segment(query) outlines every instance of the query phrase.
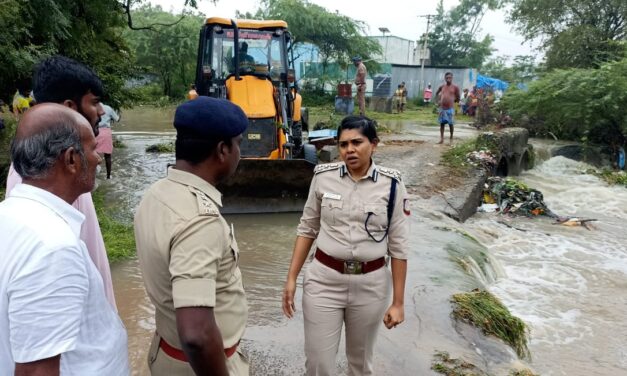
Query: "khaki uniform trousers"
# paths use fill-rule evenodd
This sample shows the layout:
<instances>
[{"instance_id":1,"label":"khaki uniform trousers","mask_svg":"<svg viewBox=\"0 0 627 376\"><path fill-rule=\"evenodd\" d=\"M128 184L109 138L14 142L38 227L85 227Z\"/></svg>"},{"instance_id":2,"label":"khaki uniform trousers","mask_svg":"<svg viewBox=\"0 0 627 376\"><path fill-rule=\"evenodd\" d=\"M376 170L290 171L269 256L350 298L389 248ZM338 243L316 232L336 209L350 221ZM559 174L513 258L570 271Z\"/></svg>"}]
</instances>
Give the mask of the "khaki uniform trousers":
<instances>
[{"instance_id":1,"label":"khaki uniform trousers","mask_svg":"<svg viewBox=\"0 0 627 376\"><path fill-rule=\"evenodd\" d=\"M357 86L357 93L356 93L360 114L361 115L365 115L365 98L366 84L362 84Z\"/></svg>"},{"instance_id":2,"label":"khaki uniform trousers","mask_svg":"<svg viewBox=\"0 0 627 376\"><path fill-rule=\"evenodd\" d=\"M313 259L306 271L304 277L303 312L304 316L306 369L309 376L325 376L336 375L336 359L341 335L342 323L346 328L346 352L349 368L348 375L373 375L372 359L375 341L391 296L391 272L386 266L367 274L359 275L341 274Z\"/></svg>"},{"instance_id":3,"label":"khaki uniform trousers","mask_svg":"<svg viewBox=\"0 0 627 376\"><path fill-rule=\"evenodd\" d=\"M167 355L159 346L160 337L156 333L152 340L148 356L148 365L152 376L194 376L196 375L188 362L183 362ZM230 376L249 376L249 366L246 357L242 354L239 349L230 357L226 361L227 368Z\"/></svg>"}]
</instances>

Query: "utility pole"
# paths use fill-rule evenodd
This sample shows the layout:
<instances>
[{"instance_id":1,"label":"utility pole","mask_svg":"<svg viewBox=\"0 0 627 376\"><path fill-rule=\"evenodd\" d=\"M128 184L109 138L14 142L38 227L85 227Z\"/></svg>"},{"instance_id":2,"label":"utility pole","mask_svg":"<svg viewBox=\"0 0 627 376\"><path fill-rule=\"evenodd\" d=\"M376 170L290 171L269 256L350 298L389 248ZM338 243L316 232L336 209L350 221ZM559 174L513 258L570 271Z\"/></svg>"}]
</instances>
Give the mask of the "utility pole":
<instances>
[{"instance_id":1,"label":"utility pole","mask_svg":"<svg viewBox=\"0 0 627 376\"><path fill-rule=\"evenodd\" d=\"M420 95L422 95L425 87L424 82L424 64L427 47L428 37L430 22L431 17L435 17L436 15L429 14L427 15L421 15L417 17L423 17L427 19L427 25L422 50L420 54L421 58L421 75L419 85L419 91Z\"/></svg>"}]
</instances>

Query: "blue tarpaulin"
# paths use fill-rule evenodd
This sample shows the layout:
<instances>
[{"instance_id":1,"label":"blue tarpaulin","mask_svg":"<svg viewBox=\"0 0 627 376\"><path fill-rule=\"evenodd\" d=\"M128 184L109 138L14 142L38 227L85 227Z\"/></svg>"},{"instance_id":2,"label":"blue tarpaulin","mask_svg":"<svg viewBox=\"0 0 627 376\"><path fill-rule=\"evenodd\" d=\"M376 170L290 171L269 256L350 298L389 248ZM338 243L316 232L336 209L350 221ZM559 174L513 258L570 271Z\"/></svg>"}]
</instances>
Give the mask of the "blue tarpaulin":
<instances>
[{"instance_id":1,"label":"blue tarpaulin","mask_svg":"<svg viewBox=\"0 0 627 376\"><path fill-rule=\"evenodd\" d=\"M476 88L484 88L489 87L495 90L499 90L504 91L508 88L509 84L507 82L494 78L485 76L478 74L477 77Z\"/></svg>"}]
</instances>

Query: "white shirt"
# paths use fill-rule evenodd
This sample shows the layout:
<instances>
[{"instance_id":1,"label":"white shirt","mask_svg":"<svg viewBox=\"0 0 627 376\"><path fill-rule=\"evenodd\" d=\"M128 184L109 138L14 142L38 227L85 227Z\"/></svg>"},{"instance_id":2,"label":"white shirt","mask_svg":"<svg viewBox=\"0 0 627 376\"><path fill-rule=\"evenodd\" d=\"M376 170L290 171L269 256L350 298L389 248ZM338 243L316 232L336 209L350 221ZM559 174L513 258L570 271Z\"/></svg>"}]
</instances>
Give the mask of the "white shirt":
<instances>
[{"instance_id":1,"label":"white shirt","mask_svg":"<svg viewBox=\"0 0 627 376\"><path fill-rule=\"evenodd\" d=\"M112 122L116 122L120 120L120 118L113 108L105 104L102 104L103 109L104 113L101 117L99 124L98 124L100 128L110 128L112 124Z\"/></svg>"},{"instance_id":2,"label":"white shirt","mask_svg":"<svg viewBox=\"0 0 627 376\"><path fill-rule=\"evenodd\" d=\"M25 184L18 184L0 205L0 369L2 374L13 374L15 363L25 363L60 355L60 375L129 375L127 347L127 336L123 324L105 297L102 278L91 260L85 245L79 238L82 223L85 217L65 201L47 191Z\"/></svg>"}]
</instances>

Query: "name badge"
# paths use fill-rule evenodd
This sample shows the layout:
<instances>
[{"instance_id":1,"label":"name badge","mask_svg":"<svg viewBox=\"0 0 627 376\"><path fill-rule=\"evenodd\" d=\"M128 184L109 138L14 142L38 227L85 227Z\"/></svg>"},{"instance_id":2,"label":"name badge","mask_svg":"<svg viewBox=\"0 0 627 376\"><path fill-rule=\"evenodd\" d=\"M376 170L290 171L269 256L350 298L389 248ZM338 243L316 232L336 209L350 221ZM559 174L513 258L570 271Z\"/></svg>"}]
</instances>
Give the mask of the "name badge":
<instances>
[{"instance_id":1,"label":"name badge","mask_svg":"<svg viewBox=\"0 0 627 376\"><path fill-rule=\"evenodd\" d=\"M334 200L341 200L341 195L333 193L326 192L323 194L323 198L326 198Z\"/></svg>"}]
</instances>

